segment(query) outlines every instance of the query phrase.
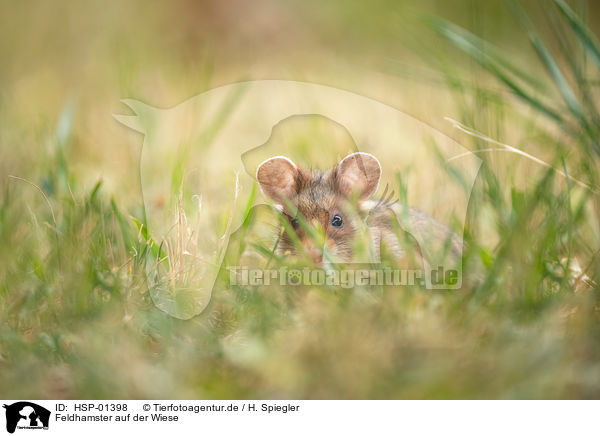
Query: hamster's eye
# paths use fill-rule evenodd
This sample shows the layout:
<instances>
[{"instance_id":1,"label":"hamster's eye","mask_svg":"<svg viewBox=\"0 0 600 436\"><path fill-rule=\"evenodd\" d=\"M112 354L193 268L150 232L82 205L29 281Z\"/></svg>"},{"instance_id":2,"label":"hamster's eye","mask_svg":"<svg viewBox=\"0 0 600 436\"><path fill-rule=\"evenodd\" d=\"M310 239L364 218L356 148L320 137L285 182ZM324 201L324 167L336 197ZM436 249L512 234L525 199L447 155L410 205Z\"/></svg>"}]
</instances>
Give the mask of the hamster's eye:
<instances>
[{"instance_id":1,"label":"hamster's eye","mask_svg":"<svg viewBox=\"0 0 600 436\"><path fill-rule=\"evenodd\" d=\"M331 225L335 227L340 227L343 225L343 221L341 216L336 214L337 215L334 215L331 221Z\"/></svg>"},{"instance_id":2,"label":"hamster's eye","mask_svg":"<svg viewBox=\"0 0 600 436\"><path fill-rule=\"evenodd\" d=\"M298 219L294 217L295 218L290 218L290 221L293 228L297 228L299 224Z\"/></svg>"}]
</instances>

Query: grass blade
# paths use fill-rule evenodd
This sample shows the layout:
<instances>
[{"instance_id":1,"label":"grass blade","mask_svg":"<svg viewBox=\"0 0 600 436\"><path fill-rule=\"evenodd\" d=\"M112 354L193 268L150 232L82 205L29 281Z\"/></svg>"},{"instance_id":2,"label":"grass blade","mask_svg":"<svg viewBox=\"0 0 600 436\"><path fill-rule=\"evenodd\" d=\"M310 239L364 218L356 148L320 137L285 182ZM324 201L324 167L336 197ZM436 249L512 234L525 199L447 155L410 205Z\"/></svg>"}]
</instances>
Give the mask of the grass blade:
<instances>
[{"instance_id":1,"label":"grass blade","mask_svg":"<svg viewBox=\"0 0 600 436\"><path fill-rule=\"evenodd\" d=\"M562 0L553 0L562 14L566 19L569 25L584 48L585 53L589 56L600 70L600 45L595 36L574 11Z\"/></svg>"},{"instance_id":2,"label":"grass blade","mask_svg":"<svg viewBox=\"0 0 600 436\"><path fill-rule=\"evenodd\" d=\"M482 66L508 87L518 96L534 108L548 117L559 123L564 123L564 119L557 110L553 109L536 97L529 91L512 79L508 72L516 76L521 80L531 85L538 82L532 80L529 75L522 72L504 57L500 58L497 50L493 49L490 52L490 46L477 36L451 23L441 19L435 18L430 21L436 31L474 59Z\"/></svg>"},{"instance_id":3,"label":"grass blade","mask_svg":"<svg viewBox=\"0 0 600 436\"><path fill-rule=\"evenodd\" d=\"M553 57L544 44L538 33L536 32L533 24L525 12L517 1L512 0L508 2L513 12L526 30L531 43L549 73L572 113L580 120L585 121L581 106L577 98L568 84L565 78Z\"/></svg>"}]
</instances>

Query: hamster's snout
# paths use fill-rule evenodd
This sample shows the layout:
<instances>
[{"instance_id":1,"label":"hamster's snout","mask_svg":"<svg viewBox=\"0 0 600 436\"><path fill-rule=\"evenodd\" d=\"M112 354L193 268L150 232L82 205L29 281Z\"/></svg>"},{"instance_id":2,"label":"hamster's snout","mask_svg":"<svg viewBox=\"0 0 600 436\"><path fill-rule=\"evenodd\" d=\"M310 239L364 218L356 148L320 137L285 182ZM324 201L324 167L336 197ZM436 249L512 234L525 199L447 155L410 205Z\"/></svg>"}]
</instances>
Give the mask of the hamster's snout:
<instances>
[{"instance_id":1,"label":"hamster's snout","mask_svg":"<svg viewBox=\"0 0 600 436\"><path fill-rule=\"evenodd\" d=\"M325 230L322 223L320 223L318 219L312 219L308 224L312 231L312 235L302 232L303 233L300 238L301 243L305 253L312 262L318 265L322 264L325 234Z\"/></svg>"},{"instance_id":2,"label":"hamster's snout","mask_svg":"<svg viewBox=\"0 0 600 436\"><path fill-rule=\"evenodd\" d=\"M323 257L322 251L318 249L314 248L310 250L309 255L311 259L315 264L319 265L322 263Z\"/></svg>"},{"instance_id":3,"label":"hamster's snout","mask_svg":"<svg viewBox=\"0 0 600 436\"><path fill-rule=\"evenodd\" d=\"M316 264L321 264L323 259L323 252L321 248L317 246L311 238L305 238L301 241L304 248L305 252L310 259Z\"/></svg>"}]
</instances>

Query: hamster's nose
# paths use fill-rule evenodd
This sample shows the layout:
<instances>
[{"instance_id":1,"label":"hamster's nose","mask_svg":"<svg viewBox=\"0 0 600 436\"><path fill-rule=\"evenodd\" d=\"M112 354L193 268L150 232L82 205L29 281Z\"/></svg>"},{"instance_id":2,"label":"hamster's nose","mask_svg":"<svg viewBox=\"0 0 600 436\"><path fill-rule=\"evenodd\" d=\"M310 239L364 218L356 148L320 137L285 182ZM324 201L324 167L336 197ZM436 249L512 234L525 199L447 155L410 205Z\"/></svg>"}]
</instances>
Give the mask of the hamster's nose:
<instances>
[{"instance_id":1,"label":"hamster's nose","mask_svg":"<svg viewBox=\"0 0 600 436\"><path fill-rule=\"evenodd\" d=\"M306 255L316 264L322 264L323 255L322 250L317 246L315 244L310 238L307 238L302 241Z\"/></svg>"},{"instance_id":2,"label":"hamster's nose","mask_svg":"<svg viewBox=\"0 0 600 436\"><path fill-rule=\"evenodd\" d=\"M313 247L309 252L310 257L312 261L316 264L321 264L322 262L323 256L322 251L317 248Z\"/></svg>"}]
</instances>

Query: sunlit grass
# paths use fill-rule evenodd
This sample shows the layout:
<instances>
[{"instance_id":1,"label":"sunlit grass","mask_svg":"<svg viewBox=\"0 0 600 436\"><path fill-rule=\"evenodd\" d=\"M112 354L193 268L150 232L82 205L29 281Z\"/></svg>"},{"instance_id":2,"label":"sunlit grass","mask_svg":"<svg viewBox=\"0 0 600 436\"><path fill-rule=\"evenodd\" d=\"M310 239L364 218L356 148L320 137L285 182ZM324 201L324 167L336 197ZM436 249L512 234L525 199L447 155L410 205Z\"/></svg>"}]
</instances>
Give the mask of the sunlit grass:
<instances>
[{"instance_id":1,"label":"sunlit grass","mask_svg":"<svg viewBox=\"0 0 600 436\"><path fill-rule=\"evenodd\" d=\"M102 153L100 141L113 140L94 131L89 140L79 129L85 106L67 98L49 121L36 122L1 105L3 169L0 204L0 392L11 398L161 398L596 398L600 395L599 250L598 158L599 117L596 106L600 51L594 32L564 1L554 0L555 37L560 44L550 44L518 3L512 3L515 20L525 27L519 44L530 44L547 76L540 77L531 65L520 65L507 53L460 26L439 18L429 21L440 37L423 28L423 38L448 50L454 46L474 60L486 78L476 81L444 58L421 54L439 70L444 94L452 96L455 110L451 117L472 130L453 132L485 161L470 202L463 260L466 275L473 274L460 291L428 291L415 286L335 288L327 286L229 286L226 266L238 264L272 268L309 266L308 260L275 254L279 224L287 225L270 207L250 208L259 193L255 185L248 202L235 202L236 192L221 193L245 217L240 230L228 227L229 209L219 216L224 233L204 235L201 210L211 207L211 197L198 201L174 199L172 231L161 241L145 225L142 203L127 186L114 190L114 174L100 180L78 166L84 154ZM499 147L485 138L509 144L547 162L551 169L511 152L485 151ZM293 145L308 158L315 157L305 137L297 137ZM139 74L133 67L112 81L130 83ZM38 152L8 147L18 142L41 145ZM208 301L204 280L209 276L218 282ZM130 172L124 151L114 166ZM402 202L406 195L400 176L394 189ZM113 63L126 62L114 52L106 59ZM232 184L230 173L214 183ZM367 250L364 240L358 240L356 251ZM202 298L197 300L200 281Z\"/></svg>"}]
</instances>

